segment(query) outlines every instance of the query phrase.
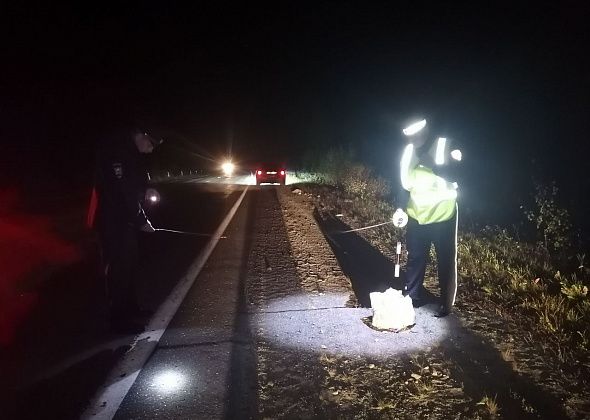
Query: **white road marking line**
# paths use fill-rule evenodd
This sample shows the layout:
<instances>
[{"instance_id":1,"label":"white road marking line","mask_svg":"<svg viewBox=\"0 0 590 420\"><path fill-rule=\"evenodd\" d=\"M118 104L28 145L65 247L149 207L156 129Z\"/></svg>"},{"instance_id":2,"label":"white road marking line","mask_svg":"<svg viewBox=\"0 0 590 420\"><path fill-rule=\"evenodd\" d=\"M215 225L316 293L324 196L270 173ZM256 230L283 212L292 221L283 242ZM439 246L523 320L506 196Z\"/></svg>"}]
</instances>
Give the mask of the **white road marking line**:
<instances>
[{"instance_id":1,"label":"white road marking line","mask_svg":"<svg viewBox=\"0 0 590 420\"><path fill-rule=\"evenodd\" d=\"M81 415L81 419L112 419L138 376L141 370L157 346L168 325L196 279L240 205L248 189L248 185L221 223L203 250L188 269L186 274L181 278L168 297L158 309L148 324L145 332L137 336L130 348L109 374L103 385L94 396L85 412Z\"/></svg>"}]
</instances>

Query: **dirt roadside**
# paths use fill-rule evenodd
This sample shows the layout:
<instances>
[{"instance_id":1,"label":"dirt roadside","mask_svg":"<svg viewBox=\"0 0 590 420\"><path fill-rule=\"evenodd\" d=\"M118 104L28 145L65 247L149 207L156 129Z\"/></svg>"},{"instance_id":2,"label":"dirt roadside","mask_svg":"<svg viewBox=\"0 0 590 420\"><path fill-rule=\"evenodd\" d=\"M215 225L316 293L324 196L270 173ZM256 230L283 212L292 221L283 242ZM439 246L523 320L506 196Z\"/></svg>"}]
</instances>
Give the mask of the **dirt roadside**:
<instances>
[{"instance_id":1,"label":"dirt roadside","mask_svg":"<svg viewBox=\"0 0 590 420\"><path fill-rule=\"evenodd\" d=\"M364 237L355 234L345 239L330 234L335 211L314 191L295 194L287 187L268 191L260 200L250 261L247 294L257 348L258 366L259 410L261 418L527 418L584 418L585 414L567 407L563 396L538 383L533 376L515 369L514 353L502 351L489 335L480 334L466 311L459 306L456 313L442 322L434 321L430 307L417 310L417 325L410 330L399 333L373 331L367 324L371 311L367 308L366 293L372 287L380 288L392 281L389 276L390 260ZM507 329L491 316L481 327L502 331ZM436 284L427 284L427 288L436 289Z\"/></svg>"}]
</instances>

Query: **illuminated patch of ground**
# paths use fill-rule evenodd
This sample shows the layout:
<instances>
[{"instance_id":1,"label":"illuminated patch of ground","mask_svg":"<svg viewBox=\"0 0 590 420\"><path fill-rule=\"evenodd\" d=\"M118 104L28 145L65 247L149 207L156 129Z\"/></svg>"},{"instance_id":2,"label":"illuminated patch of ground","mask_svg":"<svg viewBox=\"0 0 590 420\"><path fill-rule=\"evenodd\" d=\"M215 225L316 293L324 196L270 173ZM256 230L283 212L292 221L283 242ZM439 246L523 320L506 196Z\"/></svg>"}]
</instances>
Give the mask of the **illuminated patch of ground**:
<instances>
[{"instance_id":1,"label":"illuminated patch of ground","mask_svg":"<svg viewBox=\"0 0 590 420\"><path fill-rule=\"evenodd\" d=\"M260 336L278 346L312 352L351 357L367 357L382 359L405 353L413 353L430 348L440 343L447 335L449 320L436 318L432 315L433 307L419 308L416 312L416 326L402 332L378 331L367 326L362 319L372 316L371 308L357 308L345 307L350 295L339 293L326 293L324 294L299 294L273 300L256 310L253 315L254 325Z\"/></svg>"}]
</instances>

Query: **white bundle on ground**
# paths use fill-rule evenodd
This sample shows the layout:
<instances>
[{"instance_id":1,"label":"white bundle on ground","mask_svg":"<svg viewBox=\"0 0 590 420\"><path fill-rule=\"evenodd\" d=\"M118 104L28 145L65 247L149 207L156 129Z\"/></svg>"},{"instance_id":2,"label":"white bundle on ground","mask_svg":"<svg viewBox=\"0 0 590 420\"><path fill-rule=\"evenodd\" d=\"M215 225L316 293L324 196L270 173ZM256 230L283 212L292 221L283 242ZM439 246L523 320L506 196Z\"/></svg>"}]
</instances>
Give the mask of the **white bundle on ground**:
<instances>
[{"instance_id":1,"label":"white bundle on ground","mask_svg":"<svg viewBox=\"0 0 590 420\"><path fill-rule=\"evenodd\" d=\"M390 288L383 292L374 292L370 293L371 306L373 310L373 315L372 322L374 327L380 329L393 329L398 330L415 324L415 314L411 298L403 295L401 291Z\"/></svg>"}]
</instances>

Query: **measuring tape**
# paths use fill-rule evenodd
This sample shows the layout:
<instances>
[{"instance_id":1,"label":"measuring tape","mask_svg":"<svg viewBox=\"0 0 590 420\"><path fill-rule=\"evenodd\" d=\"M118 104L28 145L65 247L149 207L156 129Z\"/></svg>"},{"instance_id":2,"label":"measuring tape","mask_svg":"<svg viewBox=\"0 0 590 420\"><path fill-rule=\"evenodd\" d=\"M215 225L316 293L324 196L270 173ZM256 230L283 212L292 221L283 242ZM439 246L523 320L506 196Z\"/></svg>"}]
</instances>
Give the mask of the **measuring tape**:
<instances>
[{"instance_id":1,"label":"measuring tape","mask_svg":"<svg viewBox=\"0 0 590 420\"><path fill-rule=\"evenodd\" d=\"M389 221L386 221L388 222L385 222L373 225L360 228L343 231L340 231L334 232L338 234L348 233L365 230L382 226L393 222Z\"/></svg>"},{"instance_id":2,"label":"measuring tape","mask_svg":"<svg viewBox=\"0 0 590 420\"><path fill-rule=\"evenodd\" d=\"M397 227L404 227L407 223L407 216L404 212L405 217L397 215L399 217L392 219L394 220L381 223L360 228L343 231L334 232L340 234L348 233L365 230L378 227L385 225L389 223L393 223ZM402 244L399 240L396 245L396 256L394 276L398 279L400 277L401 257L402 248Z\"/></svg>"},{"instance_id":3,"label":"measuring tape","mask_svg":"<svg viewBox=\"0 0 590 420\"><path fill-rule=\"evenodd\" d=\"M170 229L158 228L153 229L157 232L164 232L182 234L187 235L198 236L209 237L213 235L214 234L208 234L192 232L183 231ZM226 238L226 236L221 236L222 240Z\"/></svg>"}]
</instances>

